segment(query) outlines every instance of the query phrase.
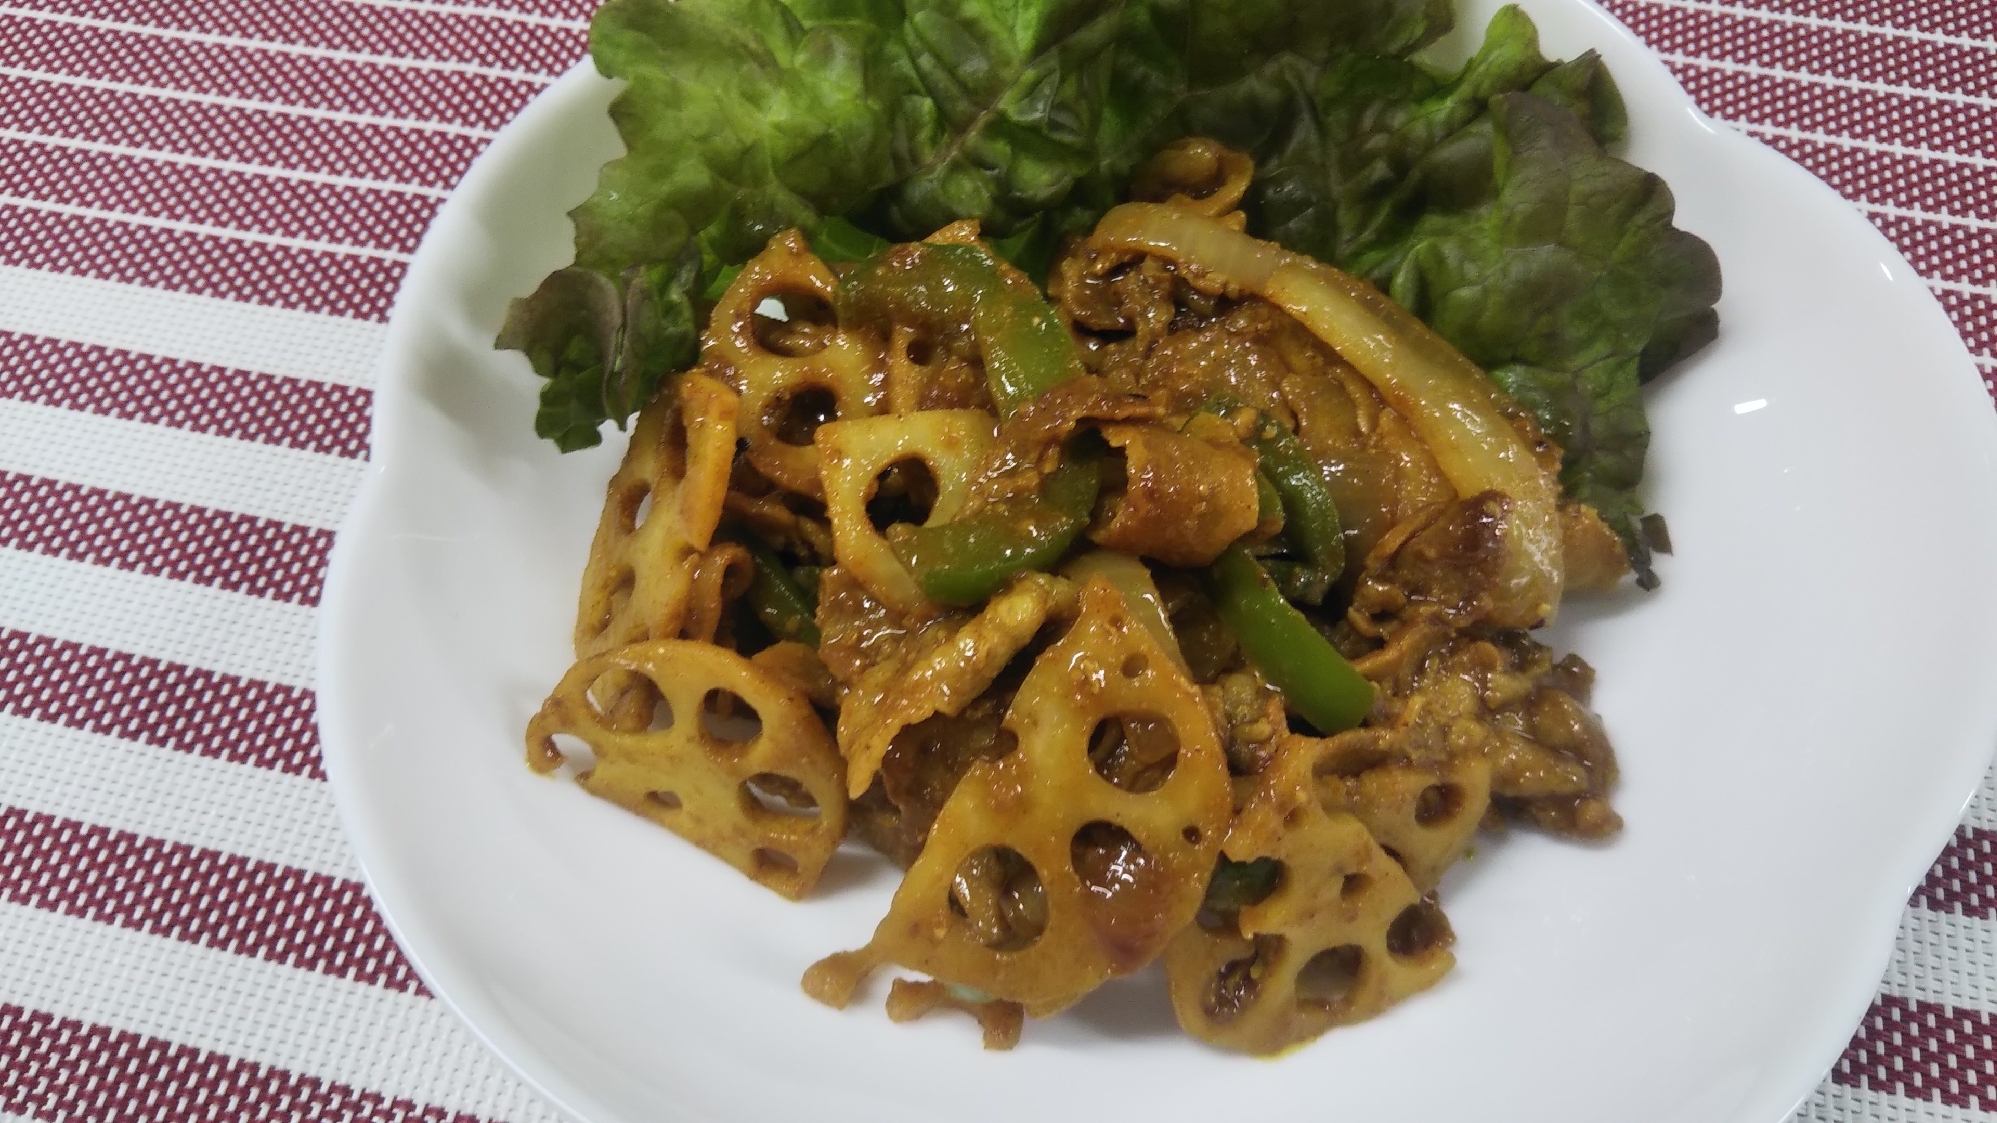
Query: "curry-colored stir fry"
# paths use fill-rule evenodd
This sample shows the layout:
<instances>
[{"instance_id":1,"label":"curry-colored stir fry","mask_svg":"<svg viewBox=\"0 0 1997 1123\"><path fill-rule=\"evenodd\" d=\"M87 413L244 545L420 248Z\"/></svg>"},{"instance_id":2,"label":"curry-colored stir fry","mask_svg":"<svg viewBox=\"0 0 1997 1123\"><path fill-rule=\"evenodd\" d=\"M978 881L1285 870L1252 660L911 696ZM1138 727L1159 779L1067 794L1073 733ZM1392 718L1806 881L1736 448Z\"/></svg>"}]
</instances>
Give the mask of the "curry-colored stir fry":
<instances>
[{"instance_id":1,"label":"curry-colored stir fry","mask_svg":"<svg viewBox=\"0 0 1997 1123\"><path fill-rule=\"evenodd\" d=\"M1530 638L1569 590L1609 588L1628 570L1622 547L1591 509L1561 499L1558 451L1491 381L1414 318L1348 275L1241 233L1247 158L1194 139L1153 159L1121 205L1055 262L1046 296L960 224L835 271L788 232L747 265L712 310L699 367L669 380L641 417L609 492L584 579L572 668L528 728L528 763L542 773L562 767L559 733L590 746L575 778L589 791L662 824L787 897L804 896L844 838L867 842L907 871L872 939L812 966L803 985L818 1000L843 1007L873 970L890 963L936 981L896 982L888 1002L897 1021L946 1005L974 1011L995 1047L1112 979L1161 960L1181 1025L1201 1040L1248 1053L1275 1053L1433 985L1454 963L1436 885L1479 830L1522 818L1558 834L1599 839L1621 825L1607 801L1616 760L1587 702L1593 672Z\"/></svg>"}]
</instances>

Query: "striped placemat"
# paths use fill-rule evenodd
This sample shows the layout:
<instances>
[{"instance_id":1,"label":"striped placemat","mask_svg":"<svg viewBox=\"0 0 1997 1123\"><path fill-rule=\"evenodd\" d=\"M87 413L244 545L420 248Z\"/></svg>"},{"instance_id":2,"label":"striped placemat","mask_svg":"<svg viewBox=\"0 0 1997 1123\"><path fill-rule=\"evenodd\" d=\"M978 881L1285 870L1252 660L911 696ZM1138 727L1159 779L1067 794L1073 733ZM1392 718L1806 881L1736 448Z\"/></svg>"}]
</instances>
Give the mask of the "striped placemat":
<instances>
[{"instance_id":1,"label":"striped placemat","mask_svg":"<svg viewBox=\"0 0 1997 1123\"><path fill-rule=\"evenodd\" d=\"M525 103L585 52L587 0L0 0L0 1120L551 1120L557 1117L429 997L372 910L338 826L319 760L311 686L313 638L327 552L366 459L371 376L391 301L422 232L471 159ZM1613 0L1610 8L1659 51L1704 107L1809 167L1858 204L1929 281L1997 389L1997 2L1952 6L1915 0ZM1882 991L1849 1049L1798 1117L1819 1120L1996 1120L1997 948L1997 786L1990 785L1912 903Z\"/></svg>"}]
</instances>

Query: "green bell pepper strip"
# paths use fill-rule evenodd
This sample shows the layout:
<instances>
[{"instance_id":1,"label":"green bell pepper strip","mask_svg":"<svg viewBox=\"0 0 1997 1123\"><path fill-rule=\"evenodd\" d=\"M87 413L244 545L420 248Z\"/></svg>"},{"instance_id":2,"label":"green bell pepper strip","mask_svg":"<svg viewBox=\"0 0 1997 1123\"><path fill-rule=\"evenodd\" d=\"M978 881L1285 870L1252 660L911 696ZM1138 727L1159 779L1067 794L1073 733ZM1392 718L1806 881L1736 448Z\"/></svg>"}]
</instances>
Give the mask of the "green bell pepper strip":
<instances>
[{"instance_id":1,"label":"green bell pepper strip","mask_svg":"<svg viewBox=\"0 0 1997 1123\"><path fill-rule=\"evenodd\" d=\"M922 322L938 335L969 329L979 349L991 395L1002 417L1008 417L1054 386L1082 373L1079 352L1065 326L1033 285L1004 273L998 260L980 246L957 244L907 243L872 255L842 279L838 303L841 324Z\"/></svg>"},{"instance_id":2,"label":"green bell pepper strip","mask_svg":"<svg viewBox=\"0 0 1997 1123\"><path fill-rule=\"evenodd\" d=\"M1283 506L1281 494L1269 478L1265 470L1258 468L1255 474L1258 502L1257 521L1259 526L1273 518L1278 520L1278 533L1287 523L1287 517Z\"/></svg>"},{"instance_id":3,"label":"green bell pepper strip","mask_svg":"<svg viewBox=\"0 0 1997 1123\"><path fill-rule=\"evenodd\" d=\"M1320 469L1296 435L1275 420L1264 415L1248 444L1259 453L1261 470L1266 473L1282 500L1286 533L1312 566L1325 573L1327 580L1336 580L1345 567L1346 559L1342 525L1332 496Z\"/></svg>"},{"instance_id":4,"label":"green bell pepper strip","mask_svg":"<svg viewBox=\"0 0 1997 1123\"><path fill-rule=\"evenodd\" d=\"M1243 908L1257 904L1271 895L1280 884L1282 869L1280 862L1271 858L1258 858L1245 862L1236 862L1224 857L1219 858L1205 895L1203 906L1224 913L1237 913Z\"/></svg>"},{"instance_id":5,"label":"green bell pepper strip","mask_svg":"<svg viewBox=\"0 0 1997 1123\"><path fill-rule=\"evenodd\" d=\"M1089 523L1100 488L1099 473L1102 456L1098 441L1079 439L1069 443L1058 466L1046 476L1037 494L1004 500L948 523L926 528L902 523L888 529L889 545L930 599L946 604L964 606L982 603L1014 575L1025 570L1051 570Z\"/></svg>"},{"instance_id":6,"label":"green bell pepper strip","mask_svg":"<svg viewBox=\"0 0 1997 1123\"><path fill-rule=\"evenodd\" d=\"M1284 696L1289 706L1326 735L1359 725L1373 707L1374 687L1319 634L1299 611L1289 604L1252 556L1238 542L1224 551L1209 571L1209 591L1220 617L1234 634L1247 658Z\"/></svg>"},{"instance_id":7,"label":"green bell pepper strip","mask_svg":"<svg viewBox=\"0 0 1997 1123\"><path fill-rule=\"evenodd\" d=\"M826 567L815 565L802 565L790 568L790 574L813 609L814 613L818 600L818 591Z\"/></svg>"},{"instance_id":8,"label":"green bell pepper strip","mask_svg":"<svg viewBox=\"0 0 1997 1123\"><path fill-rule=\"evenodd\" d=\"M815 622L815 599L798 584L777 554L754 535L734 526L723 531L726 538L743 546L754 562L754 571L746 597L758 620L779 640L790 640L816 648L822 638Z\"/></svg>"},{"instance_id":9,"label":"green bell pepper strip","mask_svg":"<svg viewBox=\"0 0 1997 1123\"><path fill-rule=\"evenodd\" d=\"M1082 373L1080 355L1068 330L1034 286L1007 272L988 250L976 245L911 243L891 247L871 256L842 278L837 307L841 324L920 323L939 336L968 330L977 346L993 401L1006 419L1050 389ZM890 545L930 599L951 605L973 605L985 600L1017 572L1052 568L1089 523L1099 490L1100 449L1095 441L1071 441L1059 466L1043 480L1039 494L998 502L972 515L936 527L895 526L889 531Z\"/></svg>"},{"instance_id":10,"label":"green bell pepper strip","mask_svg":"<svg viewBox=\"0 0 1997 1123\"><path fill-rule=\"evenodd\" d=\"M831 263L848 263L861 261L879 252L889 244L886 240L862 229L843 217L833 216L824 219L808 238L812 252L823 261Z\"/></svg>"},{"instance_id":11,"label":"green bell pepper strip","mask_svg":"<svg viewBox=\"0 0 1997 1123\"><path fill-rule=\"evenodd\" d=\"M1243 442L1259 454L1258 473L1270 483L1281 502L1284 519L1283 533L1312 566L1323 573L1326 584L1337 579L1345 567L1346 555L1342 526L1333 497L1318 464L1294 433L1264 413L1256 419L1255 431ZM1232 398L1218 397L1201 407L1201 411L1229 419L1248 408Z\"/></svg>"},{"instance_id":12,"label":"green bell pepper strip","mask_svg":"<svg viewBox=\"0 0 1997 1123\"><path fill-rule=\"evenodd\" d=\"M1284 598L1295 604L1321 605L1330 590L1332 579L1321 570L1306 562L1278 558L1262 557L1257 560Z\"/></svg>"}]
</instances>

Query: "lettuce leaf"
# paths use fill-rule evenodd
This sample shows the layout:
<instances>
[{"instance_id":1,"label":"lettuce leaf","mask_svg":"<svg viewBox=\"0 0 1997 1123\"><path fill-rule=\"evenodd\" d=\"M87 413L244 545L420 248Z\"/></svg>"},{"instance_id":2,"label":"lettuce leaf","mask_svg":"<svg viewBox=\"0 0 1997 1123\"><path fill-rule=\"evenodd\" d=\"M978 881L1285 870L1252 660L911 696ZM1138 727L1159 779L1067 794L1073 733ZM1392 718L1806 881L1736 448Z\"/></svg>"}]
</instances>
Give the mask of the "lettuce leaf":
<instances>
[{"instance_id":1,"label":"lettuce leaf","mask_svg":"<svg viewBox=\"0 0 1997 1123\"><path fill-rule=\"evenodd\" d=\"M823 216L859 206L893 179L895 124L907 84L882 22L898 8L826 1L794 10L774 0L608 0L591 23L591 51L600 72L627 83L609 108L628 153L604 166L596 192L570 214L576 226L576 261L511 308L498 345L521 348L545 380L535 429L566 451L598 444L603 421L622 423L651 396L663 374L690 365L697 349L696 295L721 264L744 262L774 234L794 226L815 230Z\"/></svg>"},{"instance_id":2,"label":"lettuce leaf","mask_svg":"<svg viewBox=\"0 0 1997 1123\"><path fill-rule=\"evenodd\" d=\"M793 226L814 235L829 215L891 240L915 238L956 219L977 218L1007 256L1037 273L1067 234L1085 231L1113 201L1129 171L1164 142L1209 119L1286 120L1324 59L1355 44L1384 51L1410 50L1447 29L1447 0L868 0L607 0L591 23L591 53L601 73L627 82L610 109L628 153L604 167L597 192L570 214L576 225L576 261L513 306L498 344L523 350L545 380L536 429L566 451L598 444L603 421L625 422L665 375L694 361L701 298L725 271L752 256L772 234Z\"/></svg>"},{"instance_id":3,"label":"lettuce leaf","mask_svg":"<svg viewBox=\"0 0 1997 1123\"><path fill-rule=\"evenodd\" d=\"M1323 70L1308 111L1282 141L1261 154L1251 205L1266 235L1288 246L1364 274L1405 235L1408 226L1430 212L1470 206L1490 196L1492 163L1487 107L1492 97L1529 87L1557 67L1539 53L1535 28L1524 14L1509 6L1495 15L1479 52L1455 76L1441 76L1405 58L1366 52L1345 53ZM1621 129L1618 99L1616 116L1606 127Z\"/></svg>"},{"instance_id":4,"label":"lettuce leaf","mask_svg":"<svg viewBox=\"0 0 1997 1123\"><path fill-rule=\"evenodd\" d=\"M1123 26L1127 3L1092 0L907 0L893 51L908 80L904 113L896 139L896 180L862 223L893 237L916 238L959 218L977 217L991 235L1003 237L1066 202L1076 183L1098 166L1096 138L1104 84Z\"/></svg>"},{"instance_id":5,"label":"lettuce leaf","mask_svg":"<svg viewBox=\"0 0 1997 1123\"><path fill-rule=\"evenodd\" d=\"M1403 56L1358 50L1331 57L1320 71L1311 104L1283 135L1258 140L1247 127L1221 137L1258 155L1258 175L1248 200L1252 231L1364 276L1428 323L1492 375L1564 450L1562 485L1569 496L1594 506L1624 541L1641 585L1655 586L1638 493L1649 436L1639 385L1716 337L1720 272L1709 246L1672 225L1674 202L1662 180L1608 154L1603 146L1621 141L1628 121L1614 82L1593 52L1562 64L1543 58L1531 19L1510 6L1496 14L1476 55L1455 75L1438 74Z\"/></svg>"},{"instance_id":6,"label":"lettuce leaf","mask_svg":"<svg viewBox=\"0 0 1997 1123\"><path fill-rule=\"evenodd\" d=\"M1706 243L1672 226L1673 198L1660 180L1607 154L1627 127L1615 83L1592 52L1565 64L1543 58L1531 20L1513 7L1496 14L1475 57L1451 75L1412 57L1451 26L1449 0L609 0L592 21L591 48L599 70L628 84L610 107L628 153L605 167L596 193L575 210L577 260L513 306L497 345L521 349L546 380L535 427L565 450L597 444L602 422L625 423L666 374L695 360L699 314L717 285L779 230L798 226L824 246L915 238L958 218L978 218L1002 254L1037 273L1067 234L1085 231L1116 199L1132 171L1171 138L1209 135L1252 154L1259 169L1247 203L1252 231L1370 278L1488 370L1564 449L1567 493L1596 507L1625 540L1644 585L1654 584L1636 490L1649 440L1639 385L1715 337L1719 269Z\"/></svg>"},{"instance_id":7,"label":"lettuce leaf","mask_svg":"<svg viewBox=\"0 0 1997 1123\"><path fill-rule=\"evenodd\" d=\"M1494 98L1491 107L1495 191L1482 206L1424 216L1399 244L1387 291L1449 338L1533 414L1565 454L1561 481L1569 496L1594 506L1630 547L1641 584L1655 586L1637 493L1650 434L1639 389L1646 377L1716 337L1720 272L1709 245L1671 225L1675 201L1662 179L1606 154L1573 112L1528 92Z\"/></svg>"},{"instance_id":8,"label":"lettuce leaf","mask_svg":"<svg viewBox=\"0 0 1997 1123\"><path fill-rule=\"evenodd\" d=\"M1260 157L1277 150L1293 136L1315 130L1315 92L1324 68L1335 60L1359 54L1398 59L1434 41L1454 26L1451 0L1152 0L1132 8L1107 96L1100 173L1112 193L1120 190L1132 171L1167 142L1188 135L1210 136Z\"/></svg>"}]
</instances>

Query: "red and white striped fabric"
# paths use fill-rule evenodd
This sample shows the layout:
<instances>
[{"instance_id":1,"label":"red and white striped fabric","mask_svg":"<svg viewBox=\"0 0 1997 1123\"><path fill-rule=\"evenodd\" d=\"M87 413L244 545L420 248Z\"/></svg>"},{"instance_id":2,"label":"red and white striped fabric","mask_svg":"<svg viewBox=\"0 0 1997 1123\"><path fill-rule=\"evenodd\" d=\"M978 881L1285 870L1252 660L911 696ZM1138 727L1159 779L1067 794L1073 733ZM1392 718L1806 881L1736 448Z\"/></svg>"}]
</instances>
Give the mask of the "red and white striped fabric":
<instances>
[{"instance_id":1,"label":"red and white striped fabric","mask_svg":"<svg viewBox=\"0 0 1997 1123\"><path fill-rule=\"evenodd\" d=\"M0 1120L472 1119L526 1121L556 1118L428 995L372 910L339 830L319 760L312 697L312 643L327 551L367 456L371 374L390 302L427 222L484 143L585 49L586 0L0 0ZM1997 0L1958 6L1911 0L1609 0L1614 12L1657 48L1704 107L1807 165L1859 205L1929 280L1997 390ZM1997 785L1990 784L1910 907L1890 974L1850 1049L1798 1117L1812 1121L1997 1119L1997 1106Z\"/></svg>"}]
</instances>

